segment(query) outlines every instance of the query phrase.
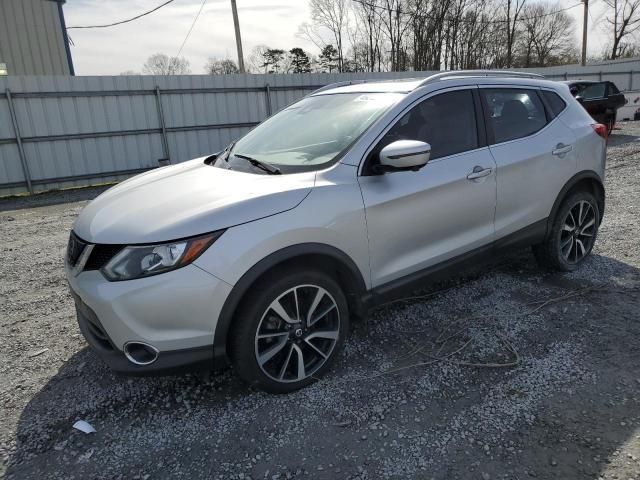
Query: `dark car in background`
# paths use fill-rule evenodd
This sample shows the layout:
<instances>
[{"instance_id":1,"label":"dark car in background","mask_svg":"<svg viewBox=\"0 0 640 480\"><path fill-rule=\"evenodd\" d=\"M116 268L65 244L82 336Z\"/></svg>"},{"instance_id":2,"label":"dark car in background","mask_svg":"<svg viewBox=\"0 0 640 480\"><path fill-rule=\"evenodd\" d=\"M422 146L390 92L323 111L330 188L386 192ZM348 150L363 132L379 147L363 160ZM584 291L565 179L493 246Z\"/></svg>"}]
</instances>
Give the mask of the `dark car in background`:
<instances>
[{"instance_id":1,"label":"dark car in background","mask_svg":"<svg viewBox=\"0 0 640 480\"><path fill-rule=\"evenodd\" d=\"M571 93L583 106L592 117L599 123L605 124L610 135L616 121L617 110L626 104L626 99L613 82L609 81L592 81L578 80L563 82L568 85Z\"/></svg>"}]
</instances>

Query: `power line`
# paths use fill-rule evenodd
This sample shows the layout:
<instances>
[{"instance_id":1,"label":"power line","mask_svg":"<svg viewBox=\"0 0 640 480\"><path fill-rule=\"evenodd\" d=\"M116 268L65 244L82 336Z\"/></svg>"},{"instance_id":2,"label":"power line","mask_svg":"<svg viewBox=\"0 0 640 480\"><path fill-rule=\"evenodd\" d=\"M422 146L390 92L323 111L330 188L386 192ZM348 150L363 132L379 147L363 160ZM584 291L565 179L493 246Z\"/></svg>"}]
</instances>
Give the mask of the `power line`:
<instances>
[{"instance_id":1,"label":"power line","mask_svg":"<svg viewBox=\"0 0 640 480\"><path fill-rule=\"evenodd\" d=\"M124 20L108 24L99 25L79 26L73 26L67 27L67 30L72 29L78 29L101 28L105 28L114 26L126 23L133 21L150 14L171 3L176 0L168 0L160 5L150 10L131 18Z\"/></svg>"},{"instance_id":2,"label":"power line","mask_svg":"<svg viewBox=\"0 0 640 480\"><path fill-rule=\"evenodd\" d=\"M404 11L403 11L398 8L385 7L384 5L379 5L370 3L363 0L351 0L356 3L378 9L399 14L400 15L407 15L419 18L428 18L449 21L453 20L464 23L489 24L507 23L511 21L507 19L491 20L475 20L460 18L442 17L432 14ZM569 10L582 5L582 2L581 2L568 7L543 14L526 17L518 17L515 21L523 21L546 17Z\"/></svg>"},{"instance_id":3,"label":"power line","mask_svg":"<svg viewBox=\"0 0 640 480\"><path fill-rule=\"evenodd\" d=\"M176 55L176 58L178 58L188 39L202 11L207 0L203 0L197 13L185 38Z\"/></svg>"}]
</instances>

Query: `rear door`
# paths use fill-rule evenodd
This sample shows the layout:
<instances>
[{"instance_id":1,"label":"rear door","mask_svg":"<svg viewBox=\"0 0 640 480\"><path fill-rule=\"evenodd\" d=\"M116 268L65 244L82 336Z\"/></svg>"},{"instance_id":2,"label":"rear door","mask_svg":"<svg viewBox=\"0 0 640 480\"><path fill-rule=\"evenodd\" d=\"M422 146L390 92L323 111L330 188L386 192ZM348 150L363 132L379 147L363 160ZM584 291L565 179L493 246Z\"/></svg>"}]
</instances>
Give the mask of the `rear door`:
<instances>
[{"instance_id":1,"label":"rear door","mask_svg":"<svg viewBox=\"0 0 640 480\"><path fill-rule=\"evenodd\" d=\"M480 90L485 112L490 149L497 165L497 204L495 222L496 238L500 239L512 234L528 234L536 223L546 218L560 190L576 171L574 148L575 135L562 121L562 111L566 105L558 95L550 91L560 103L554 112L543 103L542 91L537 88L513 88L501 86L481 86Z\"/></svg>"},{"instance_id":2,"label":"rear door","mask_svg":"<svg viewBox=\"0 0 640 480\"><path fill-rule=\"evenodd\" d=\"M626 104L626 99L623 93L622 94L613 82L607 82L607 96L609 100L608 105L610 109L616 110Z\"/></svg>"},{"instance_id":3,"label":"rear door","mask_svg":"<svg viewBox=\"0 0 640 480\"><path fill-rule=\"evenodd\" d=\"M599 82L595 83L588 83L579 93L579 95L582 99L582 105L587 111L597 122L605 124L607 123L608 117L607 82Z\"/></svg>"},{"instance_id":4,"label":"rear door","mask_svg":"<svg viewBox=\"0 0 640 480\"><path fill-rule=\"evenodd\" d=\"M369 239L370 261L373 287L378 286L406 276L491 242L494 236L494 218L496 199L495 163L486 145L478 93L475 86L433 93L405 112L375 144L365 160L359 180L364 201ZM370 165L378 161L378 152L394 140L423 140L431 145L430 161L420 171L405 171L376 175L370 172Z\"/></svg>"}]
</instances>

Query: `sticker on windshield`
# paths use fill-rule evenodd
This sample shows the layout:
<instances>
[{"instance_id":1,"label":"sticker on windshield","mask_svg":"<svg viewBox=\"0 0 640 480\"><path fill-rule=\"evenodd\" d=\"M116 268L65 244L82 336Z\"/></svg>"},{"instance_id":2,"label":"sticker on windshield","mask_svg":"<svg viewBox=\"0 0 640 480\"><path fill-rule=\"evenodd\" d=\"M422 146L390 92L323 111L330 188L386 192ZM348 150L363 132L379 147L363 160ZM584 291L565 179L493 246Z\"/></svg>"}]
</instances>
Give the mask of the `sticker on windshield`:
<instances>
[{"instance_id":1,"label":"sticker on windshield","mask_svg":"<svg viewBox=\"0 0 640 480\"><path fill-rule=\"evenodd\" d=\"M363 102L376 101L379 99L375 97L377 96L366 95L368 94L363 94L353 100L356 102Z\"/></svg>"}]
</instances>

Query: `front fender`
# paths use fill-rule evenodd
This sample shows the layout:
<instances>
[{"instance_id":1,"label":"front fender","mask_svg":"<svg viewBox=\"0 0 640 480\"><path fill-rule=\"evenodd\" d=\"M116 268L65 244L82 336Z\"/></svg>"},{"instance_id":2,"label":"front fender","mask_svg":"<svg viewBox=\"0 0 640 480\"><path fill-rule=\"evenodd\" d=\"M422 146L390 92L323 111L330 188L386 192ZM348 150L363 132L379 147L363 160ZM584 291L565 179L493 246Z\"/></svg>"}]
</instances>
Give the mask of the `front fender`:
<instances>
[{"instance_id":1,"label":"front fender","mask_svg":"<svg viewBox=\"0 0 640 480\"><path fill-rule=\"evenodd\" d=\"M364 279L358 267L348 255L336 248L328 245L316 243L306 243L289 246L271 254L259 262L243 275L235 285L226 299L216 323L214 338L214 356L218 361L228 358L227 341L233 318L242 300L255 282L265 274L278 266L297 258L308 258L312 256L325 261L337 262L347 274L350 287L355 298L351 299L357 304L356 313L361 313L363 308L361 302L366 289Z\"/></svg>"}]
</instances>

